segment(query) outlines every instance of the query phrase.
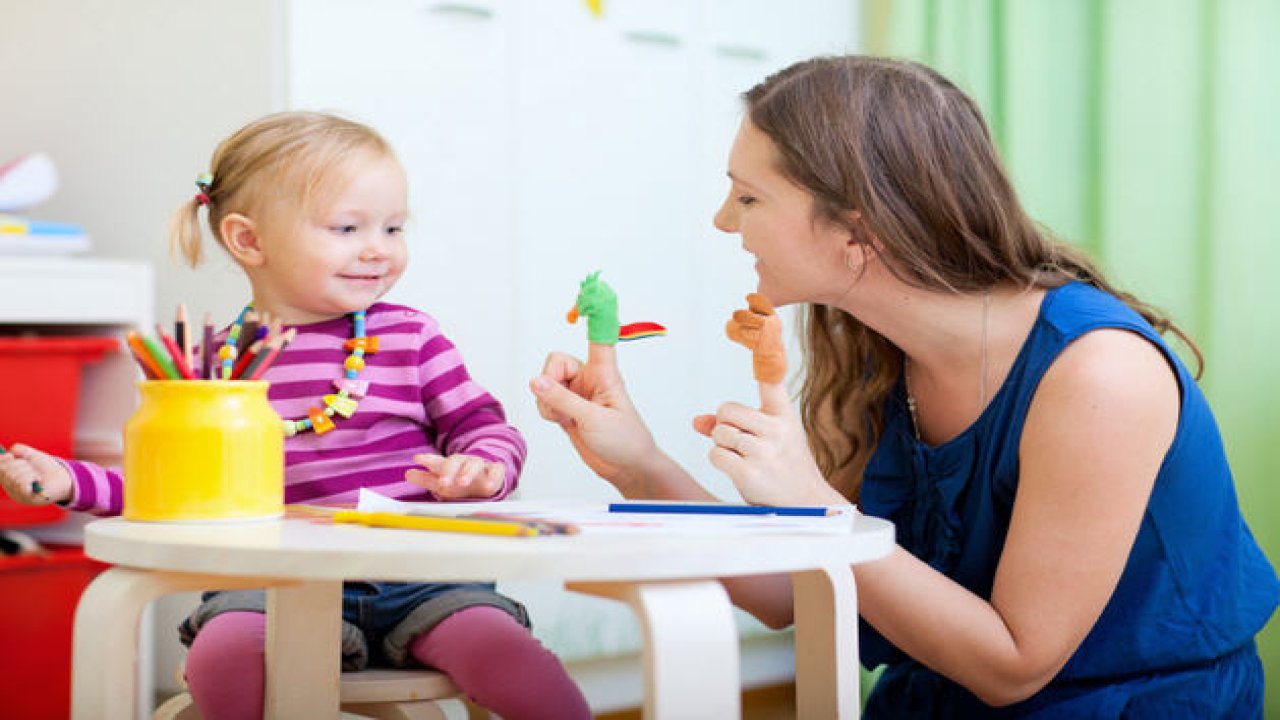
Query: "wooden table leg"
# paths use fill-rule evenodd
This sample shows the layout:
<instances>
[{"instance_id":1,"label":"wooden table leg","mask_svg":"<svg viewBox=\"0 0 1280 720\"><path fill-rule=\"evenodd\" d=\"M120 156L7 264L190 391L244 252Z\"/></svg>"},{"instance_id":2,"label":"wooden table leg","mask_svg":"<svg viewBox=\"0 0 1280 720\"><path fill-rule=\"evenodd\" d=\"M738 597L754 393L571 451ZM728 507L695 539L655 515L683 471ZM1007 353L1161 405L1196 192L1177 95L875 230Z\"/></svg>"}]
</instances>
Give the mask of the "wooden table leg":
<instances>
[{"instance_id":1,"label":"wooden table leg","mask_svg":"<svg viewBox=\"0 0 1280 720\"><path fill-rule=\"evenodd\" d=\"M72 684L72 719L77 720L136 720L138 713L137 701L139 644L139 624L144 610L151 601L168 594L209 589L248 588L289 581L266 579L239 578L144 570L115 566L101 573L87 587L78 603L74 624Z\"/></svg>"},{"instance_id":2,"label":"wooden table leg","mask_svg":"<svg viewBox=\"0 0 1280 720\"><path fill-rule=\"evenodd\" d=\"M640 620L644 639L645 697L643 717L647 720L698 720L741 717L741 709L738 635L727 593L718 581L700 581L639 583L568 583L568 590L619 600L630 605Z\"/></svg>"},{"instance_id":3,"label":"wooden table leg","mask_svg":"<svg viewBox=\"0 0 1280 720\"><path fill-rule=\"evenodd\" d=\"M335 718L339 717L340 656L342 581L302 581L294 586L268 589L267 608L266 682L264 716L268 720L285 720L293 718Z\"/></svg>"},{"instance_id":4,"label":"wooden table leg","mask_svg":"<svg viewBox=\"0 0 1280 720\"><path fill-rule=\"evenodd\" d=\"M853 572L847 565L792 573L795 603L797 708L799 718L830 718L855 719L859 717L861 704L859 683L858 628L857 598Z\"/></svg>"}]
</instances>

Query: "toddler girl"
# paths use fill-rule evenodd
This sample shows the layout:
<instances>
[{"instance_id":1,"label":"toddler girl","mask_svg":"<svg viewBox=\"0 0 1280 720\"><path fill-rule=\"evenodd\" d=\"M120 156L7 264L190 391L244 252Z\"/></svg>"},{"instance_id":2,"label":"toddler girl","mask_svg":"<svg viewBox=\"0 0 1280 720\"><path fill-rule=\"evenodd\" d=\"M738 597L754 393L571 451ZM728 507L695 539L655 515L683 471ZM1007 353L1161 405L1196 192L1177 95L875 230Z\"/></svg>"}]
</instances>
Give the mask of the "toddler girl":
<instances>
[{"instance_id":1,"label":"toddler girl","mask_svg":"<svg viewBox=\"0 0 1280 720\"><path fill-rule=\"evenodd\" d=\"M379 301L401 276L408 256L402 229L407 217L406 178L387 142L367 126L325 114L290 112L267 116L239 130L218 147L193 199L174 214L171 242L194 267L201 259L200 207L206 208L209 229L249 277L253 310L298 333L265 374L272 406L285 419L286 503L352 502L362 486L404 500L500 500L512 492L527 451L521 435L506 422L502 406L469 376L459 354L429 314ZM400 666L419 664L445 671L474 701L506 718L589 718L586 701L555 656L530 635L525 608L485 584L423 584L351 582L343 588L343 669L354 670L373 664ZM206 720L262 717L266 595L263 591L212 592L179 629L189 648L185 674L193 700ZM18 445L0 461L0 483L20 502L58 502L69 508L106 515L121 512L121 473L83 462L58 459ZM364 367L350 350L364 344ZM231 327L217 338L218 346L228 343ZM344 388L355 407L336 398Z\"/></svg>"}]
</instances>

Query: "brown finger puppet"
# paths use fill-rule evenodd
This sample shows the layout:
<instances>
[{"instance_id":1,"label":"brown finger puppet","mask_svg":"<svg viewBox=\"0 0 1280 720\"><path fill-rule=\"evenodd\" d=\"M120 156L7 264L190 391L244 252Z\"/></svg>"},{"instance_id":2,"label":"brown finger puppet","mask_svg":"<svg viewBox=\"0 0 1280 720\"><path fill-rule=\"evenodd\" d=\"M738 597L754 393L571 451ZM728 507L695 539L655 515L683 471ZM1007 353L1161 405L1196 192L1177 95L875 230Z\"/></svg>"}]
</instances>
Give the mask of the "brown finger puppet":
<instances>
[{"instance_id":1,"label":"brown finger puppet","mask_svg":"<svg viewBox=\"0 0 1280 720\"><path fill-rule=\"evenodd\" d=\"M726 332L729 339L750 349L753 354L753 370L755 379L762 383L781 383L785 378L787 366L784 344L782 338L782 323L768 299L758 293L750 293L746 298L749 308L735 310L732 317L726 324Z\"/></svg>"}]
</instances>

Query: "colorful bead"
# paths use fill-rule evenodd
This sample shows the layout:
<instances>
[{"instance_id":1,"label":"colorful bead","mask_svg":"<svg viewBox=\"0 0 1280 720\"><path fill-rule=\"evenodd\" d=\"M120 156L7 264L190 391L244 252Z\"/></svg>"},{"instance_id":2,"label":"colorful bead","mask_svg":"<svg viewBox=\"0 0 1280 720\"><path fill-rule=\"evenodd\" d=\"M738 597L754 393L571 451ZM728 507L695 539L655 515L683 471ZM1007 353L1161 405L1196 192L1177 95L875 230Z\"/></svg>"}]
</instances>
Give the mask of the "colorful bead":
<instances>
[{"instance_id":1,"label":"colorful bead","mask_svg":"<svg viewBox=\"0 0 1280 720\"><path fill-rule=\"evenodd\" d=\"M368 336L366 337L357 337L349 339L344 343L344 349L351 351L358 350L363 354L372 354L377 352L379 347L379 338L376 336Z\"/></svg>"},{"instance_id":2,"label":"colorful bead","mask_svg":"<svg viewBox=\"0 0 1280 720\"><path fill-rule=\"evenodd\" d=\"M357 401L351 398L362 398L368 391L368 382L356 378L366 365L362 354L376 352L378 348L377 337L365 337L366 311L359 311L352 314L353 337L344 342L343 347L350 353L343 364L343 376L334 380L334 386L340 393L323 396L324 408L311 408L307 417L294 420L282 420L282 431L287 438L312 430L318 435L334 430L333 416L340 415L344 418L350 418L357 408ZM236 352L236 347L245 316L253 309L251 304L244 308L229 330L226 341L217 353L222 362L222 379L229 379Z\"/></svg>"},{"instance_id":3,"label":"colorful bead","mask_svg":"<svg viewBox=\"0 0 1280 720\"><path fill-rule=\"evenodd\" d=\"M349 398L343 397L339 395L324 395L323 400L326 405L328 410L332 410L346 418L350 418L357 408L357 402Z\"/></svg>"},{"instance_id":4,"label":"colorful bead","mask_svg":"<svg viewBox=\"0 0 1280 720\"><path fill-rule=\"evenodd\" d=\"M333 421L326 415L324 411L318 408L313 408L309 410L309 417L312 428L317 435L321 435L334 429L335 425Z\"/></svg>"},{"instance_id":5,"label":"colorful bead","mask_svg":"<svg viewBox=\"0 0 1280 720\"><path fill-rule=\"evenodd\" d=\"M353 398L363 398L367 391L368 385L367 381L344 377L333 380L335 388Z\"/></svg>"}]
</instances>

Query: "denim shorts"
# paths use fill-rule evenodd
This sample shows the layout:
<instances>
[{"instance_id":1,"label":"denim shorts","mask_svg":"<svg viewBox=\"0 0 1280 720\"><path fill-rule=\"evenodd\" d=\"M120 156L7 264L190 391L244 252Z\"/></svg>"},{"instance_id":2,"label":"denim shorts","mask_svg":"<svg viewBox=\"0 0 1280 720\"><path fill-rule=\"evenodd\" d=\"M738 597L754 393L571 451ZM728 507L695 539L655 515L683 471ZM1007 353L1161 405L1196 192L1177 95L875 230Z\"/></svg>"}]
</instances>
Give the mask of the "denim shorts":
<instances>
[{"instance_id":1,"label":"denim shorts","mask_svg":"<svg viewBox=\"0 0 1280 720\"><path fill-rule=\"evenodd\" d=\"M345 672L370 667L405 667L415 662L408 652L409 644L419 635L428 631L451 614L467 607L488 606L504 610L525 627L530 627L527 611L521 604L496 592L492 583L381 583L357 581L344 583L342 607L342 668ZM205 592L202 604L178 626L180 641L189 646L205 623L223 612L244 611L266 613L266 593L262 590Z\"/></svg>"}]
</instances>

